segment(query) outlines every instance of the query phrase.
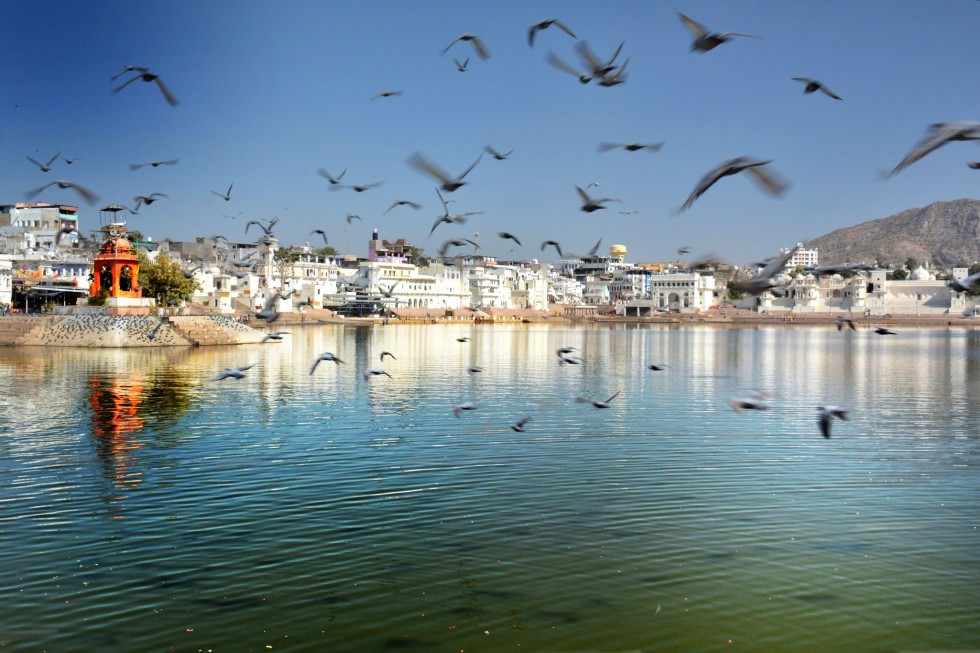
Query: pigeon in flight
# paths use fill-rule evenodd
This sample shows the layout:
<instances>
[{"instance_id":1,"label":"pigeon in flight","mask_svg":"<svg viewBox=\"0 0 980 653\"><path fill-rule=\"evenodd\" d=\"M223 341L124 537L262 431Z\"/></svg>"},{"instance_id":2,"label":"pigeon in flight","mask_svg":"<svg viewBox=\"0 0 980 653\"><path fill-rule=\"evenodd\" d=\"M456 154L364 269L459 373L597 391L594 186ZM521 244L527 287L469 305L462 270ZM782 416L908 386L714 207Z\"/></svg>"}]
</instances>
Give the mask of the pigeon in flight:
<instances>
[{"instance_id":1,"label":"pigeon in flight","mask_svg":"<svg viewBox=\"0 0 980 653\"><path fill-rule=\"evenodd\" d=\"M374 96L371 100L376 100L376 99L389 97L398 96L402 95L403 91L383 91Z\"/></svg>"},{"instance_id":2,"label":"pigeon in flight","mask_svg":"<svg viewBox=\"0 0 980 653\"><path fill-rule=\"evenodd\" d=\"M793 248L775 257L765 265L761 271L757 274L744 281L733 281L732 286L738 290L744 292L754 295L758 295L767 290L770 290L780 285L772 280L784 269L786 264L798 250L798 246L794 246Z\"/></svg>"},{"instance_id":3,"label":"pigeon in flight","mask_svg":"<svg viewBox=\"0 0 980 653\"><path fill-rule=\"evenodd\" d=\"M469 61L468 56L462 63L457 59L453 60L459 72L466 72Z\"/></svg>"},{"instance_id":4,"label":"pigeon in flight","mask_svg":"<svg viewBox=\"0 0 980 653\"><path fill-rule=\"evenodd\" d=\"M968 276L961 281L951 280L949 285L951 290L958 292L969 292L972 286L980 282L980 271Z\"/></svg>"},{"instance_id":5,"label":"pigeon in flight","mask_svg":"<svg viewBox=\"0 0 980 653\"><path fill-rule=\"evenodd\" d=\"M418 210L422 208L422 205L408 200L395 200L392 204L382 215L386 214L393 209L399 206L407 205L414 209Z\"/></svg>"},{"instance_id":6,"label":"pigeon in flight","mask_svg":"<svg viewBox=\"0 0 980 653\"><path fill-rule=\"evenodd\" d=\"M263 338L260 344L262 344L269 340L281 341L284 335L290 334L286 331L278 331L276 332L267 333Z\"/></svg>"},{"instance_id":7,"label":"pigeon in flight","mask_svg":"<svg viewBox=\"0 0 980 653\"><path fill-rule=\"evenodd\" d=\"M382 369L376 368L369 368L364 371L362 375L365 381L369 381L373 376L377 376L384 375L392 379L391 375Z\"/></svg>"},{"instance_id":8,"label":"pigeon in flight","mask_svg":"<svg viewBox=\"0 0 980 653\"><path fill-rule=\"evenodd\" d=\"M456 339L456 341L462 343L468 342L472 339L469 337L460 337Z\"/></svg>"},{"instance_id":9,"label":"pigeon in flight","mask_svg":"<svg viewBox=\"0 0 980 653\"><path fill-rule=\"evenodd\" d=\"M655 371L662 371L666 369L668 365L664 364L653 363L647 365L647 369Z\"/></svg>"},{"instance_id":10,"label":"pigeon in flight","mask_svg":"<svg viewBox=\"0 0 980 653\"><path fill-rule=\"evenodd\" d=\"M540 248L542 252L548 246L554 246L557 252L560 257L564 258L564 255L561 249L560 243L556 241L551 240L547 240L542 243Z\"/></svg>"},{"instance_id":11,"label":"pigeon in flight","mask_svg":"<svg viewBox=\"0 0 980 653\"><path fill-rule=\"evenodd\" d=\"M346 167L337 177L331 176L323 167L317 170L318 174L328 180L330 184L335 185L339 185L341 180L347 171Z\"/></svg>"},{"instance_id":12,"label":"pigeon in flight","mask_svg":"<svg viewBox=\"0 0 980 653\"><path fill-rule=\"evenodd\" d=\"M371 183L370 184L348 185L339 184L330 186L329 190L333 191L345 188L349 188L358 193L364 192L371 189L379 187L385 182L382 181Z\"/></svg>"},{"instance_id":13,"label":"pigeon in flight","mask_svg":"<svg viewBox=\"0 0 980 653\"><path fill-rule=\"evenodd\" d=\"M488 145L483 149L497 160L506 160L509 156L514 150L512 149L505 153L501 153L496 150Z\"/></svg>"},{"instance_id":14,"label":"pigeon in flight","mask_svg":"<svg viewBox=\"0 0 980 653\"><path fill-rule=\"evenodd\" d=\"M226 201L230 201L231 197L230 196L233 185L233 181L229 188L225 194L222 194L216 191L210 191L214 194L220 197Z\"/></svg>"},{"instance_id":15,"label":"pigeon in flight","mask_svg":"<svg viewBox=\"0 0 980 653\"><path fill-rule=\"evenodd\" d=\"M679 12L677 13L683 25L693 34L694 38L691 47L691 51L707 52L736 36L756 38L762 38L756 35L732 32L710 33L707 28Z\"/></svg>"},{"instance_id":16,"label":"pigeon in flight","mask_svg":"<svg viewBox=\"0 0 980 653\"><path fill-rule=\"evenodd\" d=\"M315 229L310 232L310 235L317 234L321 235L323 239L325 246L329 246L328 242L327 235L325 231L320 229Z\"/></svg>"},{"instance_id":17,"label":"pigeon in flight","mask_svg":"<svg viewBox=\"0 0 980 653\"><path fill-rule=\"evenodd\" d=\"M383 364L385 357L386 356L390 357L394 360L397 360L391 352L387 351L382 351L380 354L380 359Z\"/></svg>"},{"instance_id":18,"label":"pigeon in flight","mask_svg":"<svg viewBox=\"0 0 980 653\"><path fill-rule=\"evenodd\" d=\"M79 185L69 181L60 180L56 180L36 189L26 192L25 195L28 199L32 199L48 188L55 185L60 189L66 189L71 188L90 205L94 205L98 200L98 196L91 191Z\"/></svg>"},{"instance_id":19,"label":"pigeon in flight","mask_svg":"<svg viewBox=\"0 0 980 653\"><path fill-rule=\"evenodd\" d=\"M172 106L176 106L179 102L165 85L158 75L149 72L149 69L145 68L132 67L131 69L139 73L111 91L117 93L136 80L141 80L148 83L155 82L166 100Z\"/></svg>"},{"instance_id":20,"label":"pigeon in flight","mask_svg":"<svg viewBox=\"0 0 980 653\"><path fill-rule=\"evenodd\" d=\"M169 196L160 192L154 192L147 196L134 196L133 199L136 204L137 209L143 204L148 206L154 203L160 197L166 198Z\"/></svg>"},{"instance_id":21,"label":"pigeon in flight","mask_svg":"<svg viewBox=\"0 0 980 653\"><path fill-rule=\"evenodd\" d=\"M532 421L532 417L528 416L521 419L515 424L509 427L516 432L525 432L525 427L528 422Z\"/></svg>"},{"instance_id":22,"label":"pigeon in flight","mask_svg":"<svg viewBox=\"0 0 980 653\"><path fill-rule=\"evenodd\" d=\"M533 47L536 34L540 31L553 26L558 28L573 38L578 38L567 26L557 19L545 19L531 26L528 33L528 41L529 47Z\"/></svg>"},{"instance_id":23,"label":"pigeon in flight","mask_svg":"<svg viewBox=\"0 0 980 653\"><path fill-rule=\"evenodd\" d=\"M553 52L549 51L545 58L548 63L554 67L562 71L577 77L581 84L587 84L592 81L593 75L587 74L580 71L571 66L557 56Z\"/></svg>"},{"instance_id":24,"label":"pigeon in flight","mask_svg":"<svg viewBox=\"0 0 980 653\"><path fill-rule=\"evenodd\" d=\"M602 205L603 203L615 201L621 201L613 198L593 198L589 196L587 192L580 187L575 186L576 189L583 203L583 204L580 208L581 211L589 213L593 212L597 210L607 208Z\"/></svg>"},{"instance_id":25,"label":"pigeon in flight","mask_svg":"<svg viewBox=\"0 0 980 653\"><path fill-rule=\"evenodd\" d=\"M269 224L264 224L258 220L251 220L246 223L245 233L248 233L249 227L253 224L257 225L267 236L271 235L273 227L278 223L278 218L273 218L267 223Z\"/></svg>"},{"instance_id":26,"label":"pigeon in flight","mask_svg":"<svg viewBox=\"0 0 980 653\"><path fill-rule=\"evenodd\" d=\"M843 99L831 91L819 81L804 77L794 77L791 79L802 82L806 85L804 88L804 94L809 94L819 90L819 91L836 100L841 100Z\"/></svg>"},{"instance_id":27,"label":"pigeon in flight","mask_svg":"<svg viewBox=\"0 0 980 653\"><path fill-rule=\"evenodd\" d=\"M821 433L823 437L829 439L831 436L831 423L833 416L843 420L848 420L848 412L844 409L837 406L830 405L817 407L820 412L818 419Z\"/></svg>"},{"instance_id":28,"label":"pigeon in flight","mask_svg":"<svg viewBox=\"0 0 980 653\"><path fill-rule=\"evenodd\" d=\"M522 244L518 238L514 235L508 232L502 231L497 234L500 238L513 240L518 246L522 246Z\"/></svg>"},{"instance_id":29,"label":"pigeon in flight","mask_svg":"<svg viewBox=\"0 0 980 653\"><path fill-rule=\"evenodd\" d=\"M445 172L421 154L416 152L408 159L408 163L421 172L442 183L440 187L445 192L453 192L466 183L463 180L466 176L479 162L482 158L482 153L473 164L461 174L454 178L452 178Z\"/></svg>"},{"instance_id":30,"label":"pigeon in flight","mask_svg":"<svg viewBox=\"0 0 980 653\"><path fill-rule=\"evenodd\" d=\"M877 327L874 332L879 335L897 335L897 333L887 328L883 327Z\"/></svg>"},{"instance_id":31,"label":"pigeon in flight","mask_svg":"<svg viewBox=\"0 0 980 653\"><path fill-rule=\"evenodd\" d=\"M619 395L621 391L617 391L616 393L604 401L598 401L584 397L576 397L575 401L579 403L590 403L596 408L603 409L609 407L609 403Z\"/></svg>"},{"instance_id":32,"label":"pigeon in flight","mask_svg":"<svg viewBox=\"0 0 980 653\"><path fill-rule=\"evenodd\" d=\"M740 414L746 410L756 410L765 411L770 407L761 400L765 397L760 393L754 393L747 397L730 399L728 403L733 410Z\"/></svg>"},{"instance_id":33,"label":"pigeon in flight","mask_svg":"<svg viewBox=\"0 0 980 653\"><path fill-rule=\"evenodd\" d=\"M351 213L347 213L345 217L347 223L350 224L355 220L363 221L361 217L359 215Z\"/></svg>"},{"instance_id":34,"label":"pigeon in flight","mask_svg":"<svg viewBox=\"0 0 980 653\"><path fill-rule=\"evenodd\" d=\"M317 358L314 362L309 374L312 375L317 367L321 361L335 362L335 364L341 364L345 362L338 358L334 354L329 352L326 352L317 357Z\"/></svg>"},{"instance_id":35,"label":"pigeon in flight","mask_svg":"<svg viewBox=\"0 0 980 653\"><path fill-rule=\"evenodd\" d=\"M598 149L599 152L605 152L614 149L623 149L630 152L642 150L653 152L660 150L664 144L664 142L652 144L631 143L625 144L604 142L599 144Z\"/></svg>"},{"instance_id":36,"label":"pigeon in flight","mask_svg":"<svg viewBox=\"0 0 980 653\"><path fill-rule=\"evenodd\" d=\"M146 163L130 164L130 169L135 171L136 170L146 166L150 166L155 168L161 165L175 165L179 162L179 158L177 159L168 160L160 161L154 161Z\"/></svg>"},{"instance_id":37,"label":"pigeon in flight","mask_svg":"<svg viewBox=\"0 0 980 653\"><path fill-rule=\"evenodd\" d=\"M789 188L789 184L780 180L774 175L761 169L772 161L760 161L745 157L736 157L722 163L704 175L678 212L682 212L686 210L713 185L721 179L747 170L754 180L768 193L775 196L781 196Z\"/></svg>"},{"instance_id":38,"label":"pigeon in flight","mask_svg":"<svg viewBox=\"0 0 980 653\"><path fill-rule=\"evenodd\" d=\"M43 164L37 161L29 156L25 156L28 160L36 165L40 168L42 172L48 172L52 169L52 165L56 159L60 156L60 152L50 158L48 162Z\"/></svg>"},{"instance_id":39,"label":"pigeon in flight","mask_svg":"<svg viewBox=\"0 0 980 653\"><path fill-rule=\"evenodd\" d=\"M464 403L458 405L454 407L453 412L456 418L460 418L461 412L464 411L470 411L478 409L474 404L470 403Z\"/></svg>"},{"instance_id":40,"label":"pigeon in flight","mask_svg":"<svg viewBox=\"0 0 980 653\"><path fill-rule=\"evenodd\" d=\"M446 241L440 246L439 253L440 256L445 257L450 247L459 247L467 245L473 245L478 251L480 247L478 243L468 239L452 239Z\"/></svg>"},{"instance_id":41,"label":"pigeon in flight","mask_svg":"<svg viewBox=\"0 0 980 653\"><path fill-rule=\"evenodd\" d=\"M976 170L980 170L980 161L975 161L977 162L968 162L967 165L970 168Z\"/></svg>"},{"instance_id":42,"label":"pigeon in flight","mask_svg":"<svg viewBox=\"0 0 980 653\"><path fill-rule=\"evenodd\" d=\"M887 176L891 177L940 147L952 141L980 140L980 122L962 121L953 121L931 125L927 134L920 142Z\"/></svg>"},{"instance_id":43,"label":"pigeon in flight","mask_svg":"<svg viewBox=\"0 0 980 653\"><path fill-rule=\"evenodd\" d=\"M227 368L210 380L211 381L219 381L228 378L240 379L244 377L244 372L249 369L250 369L258 363L253 363L253 364L246 366L234 368Z\"/></svg>"},{"instance_id":44,"label":"pigeon in flight","mask_svg":"<svg viewBox=\"0 0 980 653\"><path fill-rule=\"evenodd\" d=\"M843 316L838 316L836 322L837 330L842 331L845 325L849 327L851 331L856 331L856 327L854 323L853 319Z\"/></svg>"},{"instance_id":45,"label":"pigeon in flight","mask_svg":"<svg viewBox=\"0 0 980 653\"><path fill-rule=\"evenodd\" d=\"M459 42L467 41L471 43L479 57L484 60L488 59L490 55L483 42L476 36L470 33L463 33L455 39L443 50L442 54L444 54L454 45Z\"/></svg>"}]
</instances>

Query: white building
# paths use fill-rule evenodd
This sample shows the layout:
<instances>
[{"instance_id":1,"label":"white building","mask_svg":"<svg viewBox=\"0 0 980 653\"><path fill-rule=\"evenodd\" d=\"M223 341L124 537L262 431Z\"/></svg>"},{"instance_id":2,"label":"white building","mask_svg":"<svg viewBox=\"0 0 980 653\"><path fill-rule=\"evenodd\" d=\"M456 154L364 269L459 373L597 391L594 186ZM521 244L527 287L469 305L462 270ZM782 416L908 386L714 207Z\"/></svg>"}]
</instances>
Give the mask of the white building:
<instances>
[{"instance_id":1,"label":"white building","mask_svg":"<svg viewBox=\"0 0 980 653\"><path fill-rule=\"evenodd\" d=\"M55 205L42 202L37 203L22 203L0 206L0 214L5 216L9 215L9 226L21 229L32 234L34 243L31 247L54 250L57 236L62 229L69 229L74 232L67 235L60 244L64 248L68 242L77 242L78 234L78 207L69 205ZM3 222L8 222L6 216Z\"/></svg>"},{"instance_id":2,"label":"white building","mask_svg":"<svg viewBox=\"0 0 980 653\"><path fill-rule=\"evenodd\" d=\"M814 268L818 266L818 249L804 249L802 243L796 244L797 250L787 262L785 267L791 270L796 268L797 266L801 266L806 269ZM790 249L781 249L780 254L788 253Z\"/></svg>"}]
</instances>

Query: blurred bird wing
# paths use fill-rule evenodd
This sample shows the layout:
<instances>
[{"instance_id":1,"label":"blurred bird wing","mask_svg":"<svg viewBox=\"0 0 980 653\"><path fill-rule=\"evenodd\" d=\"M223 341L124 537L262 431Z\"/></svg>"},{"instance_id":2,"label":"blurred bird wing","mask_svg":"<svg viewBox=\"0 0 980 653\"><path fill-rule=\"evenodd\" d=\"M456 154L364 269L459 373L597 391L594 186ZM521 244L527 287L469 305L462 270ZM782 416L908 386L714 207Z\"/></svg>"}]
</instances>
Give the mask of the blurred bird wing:
<instances>
[{"instance_id":1,"label":"blurred bird wing","mask_svg":"<svg viewBox=\"0 0 980 653\"><path fill-rule=\"evenodd\" d=\"M113 93L117 93L130 84L134 81L141 78L142 74L138 74L112 90Z\"/></svg>"},{"instance_id":2,"label":"blurred bird wing","mask_svg":"<svg viewBox=\"0 0 980 653\"><path fill-rule=\"evenodd\" d=\"M583 73L569 65L552 52L548 51L545 58L547 62L558 69L580 78L585 77Z\"/></svg>"},{"instance_id":3,"label":"blurred bird wing","mask_svg":"<svg viewBox=\"0 0 980 653\"><path fill-rule=\"evenodd\" d=\"M707 29L702 25L691 19L678 11L678 15L683 25L697 38L703 38L707 33Z\"/></svg>"},{"instance_id":4,"label":"blurred bird wing","mask_svg":"<svg viewBox=\"0 0 980 653\"><path fill-rule=\"evenodd\" d=\"M789 188L789 184L783 181L770 172L764 170L762 166L750 166L745 169L760 186L770 194L778 197L785 193Z\"/></svg>"},{"instance_id":5,"label":"blurred bird wing","mask_svg":"<svg viewBox=\"0 0 980 653\"><path fill-rule=\"evenodd\" d=\"M66 186L73 188L88 204L95 204L98 200L98 196L90 190L75 183L68 182Z\"/></svg>"},{"instance_id":6,"label":"blurred bird wing","mask_svg":"<svg viewBox=\"0 0 980 653\"><path fill-rule=\"evenodd\" d=\"M555 19L550 23L557 27L573 38L578 38L570 29L570 28L560 21Z\"/></svg>"},{"instance_id":7,"label":"blurred bird wing","mask_svg":"<svg viewBox=\"0 0 980 653\"><path fill-rule=\"evenodd\" d=\"M478 157L476 161L467 168L462 174L457 177L455 181L460 181L467 176L470 171L479 163L482 158L482 152Z\"/></svg>"},{"instance_id":8,"label":"blurred bird wing","mask_svg":"<svg viewBox=\"0 0 980 653\"><path fill-rule=\"evenodd\" d=\"M822 409L819 416L819 425L822 436L828 439L832 436L830 435L831 423L831 413L825 409Z\"/></svg>"},{"instance_id":9,"label":"blurred bird wing","mask_svg":"<svg viewBox=\"0 0 980 653\"><path fill-rule=\"evenodd\" d=\"M617 397L621 392L621 390L620 390L610 397L604 402L602 402L607 404Z\"/></svg>"},{"instance_id":10,"label":"blurred bird wing","mask_svg":"<svg viewBox=\"0 0 980 653\"><path fill-rule=\"evenodd\" d=\"M580 187L576 186L575 187L582 201L587 204L592 202L592 198Z\"/></svg>"},{"instance_id":11,"label":"blurred bird wing","mask_svg":"<svg viewBox=\"0 0 980 653\"><path fill-rule=\"evenodd\" d=\"M175 106L179 104L179 102L158 76L154 81L164 96L166 100L171 106Z\"/></svg>"},{"instance_id":12,"label":"blurred bird wing","mask_svg":"<svg viewBox=\"0 0 980 653\"><path fill-rule=\"evenodd\" d=\"M517 422L517 426L522 428L523 427L528 423L534 419L530 416L526 416Z\"/></svg>"},{"instance_id":13,"label":"blurred bird wing","mask_svg":"<svg viewBox=\"0 0 980 653\"><path fill-rule=\"evenodd\" d=\"M451 181L447 173L439 168L432 162L416 151L408 160L408 163L420 171L432 177L445 184Z\"/></svg>"},{"instance_id":14,"label":"blurred bird wing","mask_svg":"<svg viewBox=\"0 0 980 653\"><path fill-rule=\"evenodd\" d=\"M949 141L956 134L944 124L939 124L930 126L930 132L919 143L892 171L889 175L890 177L923 158Z\"/></svg>"},{"instance_id":15,"label":"blurred bird wing","mask_svg":"<svg viewBox=\"0 0 980 653\"><path fill-rule=\"evenodd\" d=\"M583 40L576 44L576 50L582 62L585 64L586 68L594 74L598 74L603 67L603 63L599 61L595 53L591 50L586 41Z\"/></svg>"},{"instance_id":16,"label":"blurred bird wing","mask_svg":"<svg viewBox=\"0 0 980 653\"><path fill-rule=\"evenodd\" d=\"M482 59L486 59L490 56L488 51L485 45L479 38L475 36L471 36L470 40L471 40L474 47L477 53Z\"/></svg>"}]
</instances>

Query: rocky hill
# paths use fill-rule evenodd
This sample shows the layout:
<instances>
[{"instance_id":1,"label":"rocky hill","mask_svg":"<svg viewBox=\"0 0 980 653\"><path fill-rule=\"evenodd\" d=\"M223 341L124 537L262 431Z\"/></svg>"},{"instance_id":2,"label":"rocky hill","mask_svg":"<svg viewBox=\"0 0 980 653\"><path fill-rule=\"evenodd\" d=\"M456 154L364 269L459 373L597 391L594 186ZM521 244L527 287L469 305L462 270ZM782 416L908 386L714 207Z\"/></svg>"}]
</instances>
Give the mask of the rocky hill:
<instances>
[{"instance_id":1,"label":"rocky hill","mask_svg":"<svg viewBox=\"0 0 980 653\"><path fill-rule=\"evenodd\" d=\"M909 209L888 217L837 230L805 243L806 248L818 248L820 265L879 261L883 264L900 264L910 257L914 257L917 261L946 266L980 261L980 199L960 199L946 202L936 202L925 207Z\"/></svg>"}]
</instances>

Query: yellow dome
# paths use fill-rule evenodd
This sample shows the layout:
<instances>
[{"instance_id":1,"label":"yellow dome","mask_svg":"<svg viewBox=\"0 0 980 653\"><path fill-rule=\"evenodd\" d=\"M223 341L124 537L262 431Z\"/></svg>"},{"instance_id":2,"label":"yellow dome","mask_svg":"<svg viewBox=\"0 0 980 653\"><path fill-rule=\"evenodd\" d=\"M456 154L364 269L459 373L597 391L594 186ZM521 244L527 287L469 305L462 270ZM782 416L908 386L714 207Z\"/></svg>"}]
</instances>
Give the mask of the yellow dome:
<instances>
[{"instance_id":1,"label":"yellow dome","mask_svg":"<svg viewBox=\"0 0 980 653\"><path fill-rule=\"evenodd\" d=\"M609 250L612 257L625 257L627 250L625 246L621 245L612 245Z\"/></svg>"}]
</instances>

